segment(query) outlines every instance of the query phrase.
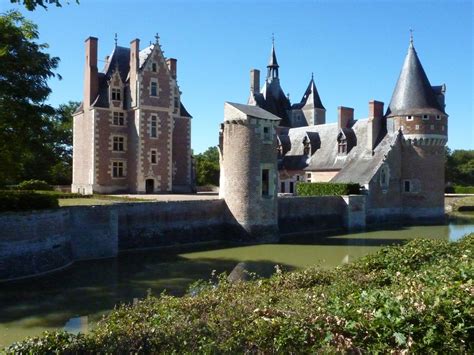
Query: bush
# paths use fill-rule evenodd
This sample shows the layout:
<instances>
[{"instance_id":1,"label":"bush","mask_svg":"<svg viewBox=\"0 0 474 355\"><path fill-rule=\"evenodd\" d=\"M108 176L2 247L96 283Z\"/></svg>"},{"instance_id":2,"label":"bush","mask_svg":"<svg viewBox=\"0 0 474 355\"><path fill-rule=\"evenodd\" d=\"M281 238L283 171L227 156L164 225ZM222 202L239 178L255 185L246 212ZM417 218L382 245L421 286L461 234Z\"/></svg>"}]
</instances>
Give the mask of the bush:
<instances>
[{"instance_id":1,"label":"bush","mask_svg":"<svg viewBox=\"0 0 474 355\"><path fill-rule=\"evenodd\" d=\"M474 194L474 186L463 186L456 185L452 186L449 186L445 188L445 193L467 194Z\"/></svg>"},{"instance_id":2,"label":"bush","mask_svg":"<svg viewBox=\"0 0 474 355\"><path fill-rule=\"evenodd\" d=\"M34 180L28 180L24 181L17 185L17 189L20 190L36 190L47 191L51 191L54 189L48 183L42 180L36 180L32 179Z\"/></svg>"},{"instance_id":3,"label":"bush","mask_svg":"<svg viewBox=\"0 0 474 355\"><path fill-rule=\"evenodd\" d=\"M269 279L259 279L243 283L229 283L222 274L216 284L201 282L197 293L179 298L165 295L158 297L150 296L134 305L123 305L115 309L88 334L73 335L62 332L47 332L42 337L28 338L9 347L5 352L14 354L87 353L336 353L473 353L472 328L474 317L472 310L474 233L456 243L434 240L413 240L403 246L387 247L375 254L364 257L351 264L328 270L315 267L291 273L278 272Z\"/></svg>"},{"instance_id":4,"label":"bush","mask_svg":"<svg viewBox=\"0 0 474 355\"><path fill-rule=\"evenodd\" d=\"M359 184L355 183L317 183L299 182L296 186L297 196L314 196L337 195L341 195L360 194L360 188Z\"/></svg>"},{"instance_id":5,"label":"bush","mask_svg":"<svg viewBox=\"0 0 474 355\"><path fill-rule=\"evenodd\" d=\"M63 199L80 198L91 198L94 196L92 195L84 195L77 193L73 193L57 191L34 191L37 193L45 195L49 195L54 196L59 199Z\"/></svg>"},{"instance_id":6,"label":"bush","mask_svg":"<svg viewBox=\"0 0 474 355\"><path fill-rule=\"evenodd\" d=\"M15 211L23 211L44 209L59 208L58 199L57 195L31 192L27 191L0 191L0 212Z\"/></svg>"}]
</instances>

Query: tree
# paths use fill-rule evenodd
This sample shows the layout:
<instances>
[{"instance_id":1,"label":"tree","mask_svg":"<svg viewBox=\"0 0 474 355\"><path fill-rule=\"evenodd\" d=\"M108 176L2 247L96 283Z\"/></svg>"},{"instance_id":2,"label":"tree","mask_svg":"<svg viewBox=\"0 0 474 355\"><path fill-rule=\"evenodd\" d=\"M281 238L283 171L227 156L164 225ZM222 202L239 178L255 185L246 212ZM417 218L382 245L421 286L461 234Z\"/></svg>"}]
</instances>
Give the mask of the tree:
<instances>
[{"instance_id":1,"label":"tree","mask_svg":"<svg viewBox=\"0 0 474 355\"><path fill-rule=\"evenodd\" d=\"M51 91L47 84L47 80L57 75L53 72L58 67L59 59L44 52L48 45L35 43L38 38L37 25L27 20L17 11L10 11L0 15L0 167L0 184L12 183L44 163L51 159L48 148L51 126L51 121L47 118L55 114L55 110L45 102ZM34 176L40 179L44 176Z\"/></svg>"},{"instance_id":2,"label":"tree","mask_svg":"<svg viewBox=\"0 0 474 355\"><path fill-rule=\"evenodd\" d=\"M196 168L196 177L198 186L212 185L217 186L219 185L219 175L220 171L219 162L219 155L218 148L214 146L215 147L210 147L203 153L199 154L195 156Z\"/></svg>"},{"instance_id":3,"label":"tree","mask_svg":"<svg viewBox=\"0 0 474 355\"><path fill-rule=\"evenodd\" d=\"M452 151L448 148L446 148L446 181L455 185L474 186L474 150L458 150Z\"/></svg>"},{"instance_id":4,"label":"tree","mask_svg":"<svg viewBox=\"0 0 474 355\"><path fill-rule=\"evenodd\" d=\"M42 8L47 9L47 6L53 4L57 7L62 7L61 2L60 0L10 0L11 3L14 3L23 4L27 10L31 11L35 10L37 6L44 7ZM79 4L79 0L75 0L76 3ZM66 1L67 4L69 4L69 1Z\"/></svg>"}]
</instances>

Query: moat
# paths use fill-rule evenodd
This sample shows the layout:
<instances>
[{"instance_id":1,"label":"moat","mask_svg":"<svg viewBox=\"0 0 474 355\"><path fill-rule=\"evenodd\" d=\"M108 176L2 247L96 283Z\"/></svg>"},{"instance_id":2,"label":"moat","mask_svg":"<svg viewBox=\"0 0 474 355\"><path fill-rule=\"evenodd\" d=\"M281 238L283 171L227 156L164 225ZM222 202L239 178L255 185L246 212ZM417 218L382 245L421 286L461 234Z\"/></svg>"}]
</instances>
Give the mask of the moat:
<instances>
[{"instance_id":1,"label":"moat","mask_svg":"<svg viewBox=\"0 0 474 355\"><path fill-rule=\"evenodd\" d=\"M474 232L474 213L469 213L463 218L452 219L447 225L425 226L396 226L350 234L337 234L329 236L308 235L284 238L277 244L242 246L215 244L188 249L135 252L120 254L118 258L79 262L64 270L40 278L0 284L0 348L28 336L39 335L43 330L65 329L72 332L87 331L101 316L120 303L131 303L135 299L145 297L149 292L156 296L165 290L169 294L181 296L191 283L199 279L210 279L212 273L230 272L238 262L245 261L251 271L263 276L270 276L277 264L284 270L292 270L316 264L328 268L350 262L364 255L375 252L383 246L402 243L409 239L422 237L454 241L466 234Z\"/></svg>"}]
</instances>

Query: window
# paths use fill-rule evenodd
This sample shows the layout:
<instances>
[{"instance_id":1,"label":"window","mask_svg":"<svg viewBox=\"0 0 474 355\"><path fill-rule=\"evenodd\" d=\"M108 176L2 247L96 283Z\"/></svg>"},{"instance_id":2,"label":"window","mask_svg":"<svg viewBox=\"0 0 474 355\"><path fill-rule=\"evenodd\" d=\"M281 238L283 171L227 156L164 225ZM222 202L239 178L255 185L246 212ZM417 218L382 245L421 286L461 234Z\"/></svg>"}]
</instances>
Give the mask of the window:
<instances>
[{"instance_id":1,"label":"window","mask_svg":"<svg viewBox=\"0 0 474 355\"><path fill-rule=\"evenodd\" d=\"M151 149L150 156L150 160L151 164L157 164L157 150L153 149L152 151Z\"/></svg>"},{"instance_id":2,"label":"window","mask_svg":"<svg viewBox=\"0 0 474 355\"><path fill-rule=\"evenodd\" d=\"M347 143L346 139L341 139L338 144L338 154L347 154Z\"/></svg>"},{"instance_id":3,"label":"window","mask_svg":"<svg viewBox=\"0 0 474 355\"><path fill-rule=\"evenodd\" d=\"M156 63L152 63L152 71L155 72L157 71L157 64Z\"/></svg>"},{"instance_id":4,"label":"window","mask_svg":"<svg viewBox=\"0 0 474 355\"><path fill-rule=\"evenodd\" d=\"M417 130L419 130L420 126L418 125L416 125L415 128Z\"/></svg>"},{"instance_id":5,"label":"window","mask_svg":"<svg viewBox=\"0 0 474 355\"><path fill-rule=\"evenodd\" d=\"M404 192L411 192L411 184L410 180L404 180Z\"/></svg>"},{"instance_id":6,"label":"window","mask_svg":"<svg viewBox=\"0 0 474 355\"><path fill-rule=\"evenodd\" d=\"M114 161L112 165L112 176L115 178L120 178L125 176L124 173L124 162Z\"/></svg>"},{"instance_id":7,"label":"window","mask_svg":"<svg viewBox=\"0 0 474 355\"><path fill-rule=\"evenodd\" d=\"M157 136L157 116L151 116L150 127L150 137L152 138L156 138Z\"/></svg>"},{"instance_id":8,"label":"window","mask_svg":"<svg viewBox=\"0 0 474 355\"><path fill-rule=\"evenodd\" d=\"M112 88L111 91L111 97L112 101L120 101L121 99L121 92L120 88Z\"/></svg>"},{"instance_id":9,"label":"window","mask_svg":"<svg viewBox=\"0 0 474 355\"><path fill-rule=\"evenodd\" d=\"M261 180L262 185L261 188L261 195L264 196L268 196L270 195L269 182L269 178L270 174L269 173L269 169L262 169Z\"/></svg>"},{"instance_id":10,"label":"window","mask_svg":"<svg viewBox=\"0 0 474 355\"><path fill-rule=\"evenodd\" d=\"M122 112L113 112L113 125L119 126L123 126L124 124L124 113Z\"/></svg>"},{"instance_id":11,"label":"window","mask_svg":"<svg viewBox=\"0 0 474 355\"><path fill-rule=\"evenodd\" d=\"M294 193L294 183L292 180L289 184L289 191L290 193Z\"/></svg>"},{"instance_id":12,"label":"window","mask_svg":"<svg viewBox=\"0 0 474 355\"><path fill-rule=\"evenodd\" d=\"M413 116L406 116L406 120L409 121L413 121Z\"/></svg>"},{"instance_id":13,"label":"window","mask_svg":"<svg viewBox=\"0 0 474 355\"><path fill-rule=\"evenodd\" d=\"M445 130L445 126L443 125L441 127L443 132Z\"/></svg>"},{"instance_id":14,"label":"window","mask_svg":"<svg viewBox=\"0 0 474 355\"><path fill-rule=\"evenodd\" d=\"M300 181L300 176L298 175L296 175L296 180L299 181Z\"/></svg>"},{"instance_id":15,"label":"window","mask_svg":"<svg viewBox=\"0 0 474 355\"><path fill-rule=\"evenodd\" d=\"M389 172L389 167L385 164L381 166L379 178L380 176L380 186L381 186L383 190L386 190L388 188L390 179Z\"/></svg>"},{"instance_id":16,"label":"window","mask_svg":"<svg viewBox=\"0 0 474 355\"><path fill-rule=\"evenodd\" d=\"M179 106L179 98L175 96L174 99L174 108L177 110Z\"/></svg>"},{"instance_id":17,"label":"window","mask_svg":"<svg viewBox=\"0 0 474 355\"><path fill-rule=\"evenodd\" d=\"M430 125L430 129L433 130L434 130L435 126L434 125Z\"/></svg>"},{"instance_id":18,"label":"window","mask_svg":"<svg viewBox=\"0 0 474 355\"><path fill-rule=\"evenodd\" d=\"M439 115L437 115L436 118L436 120L441 120L441 116Z\"/></svg>"},{"instance_id":19,"label":"window","mask_svg":"<svg viewBox=\"0 0 474 355\"><path fill-rule=\"evenodd\" d=\"M124 137L118 136L114 136L113 139L113 151L124 151Z\"/></svg>"},{"instance_id":20,"label":"window","mask_svg":"<svg viewBox=\"0 0 474 355\"><path fill-rule=\"evenodd\" d=\"M150 95L150 96L154 96L154 97L158 96L158 86L157 82L151 82Z\"/></svg>"},{"instance_id":21,"label":"window","mask_svg":"<svg viewBox=\"0 0 474 355\"><path fill-rule=\"evenodd\" d=\"M285 193L285 182L281 182L281 192L284 193Z\"/></svg>"},{"instance_id":22,"label":"window","mask_svg":"<svg viewBox=\"0 0 474 355\"><path fill-rule=\"evenodd\" d=\"M427 115L423 115L422 119L425 120L429 120L429 116Z\"/></svg>"},{"instance_id":23,"label":"window","mask_svg":"<svg viewBox=\"0 0 474 355\"><path fill-rule=\"evenodd\" d=\"M263 126L263 137L264 141L269 142L273 141L272 140L271 132L271 128L267 126Z\"/></svg>"}]
</instances>

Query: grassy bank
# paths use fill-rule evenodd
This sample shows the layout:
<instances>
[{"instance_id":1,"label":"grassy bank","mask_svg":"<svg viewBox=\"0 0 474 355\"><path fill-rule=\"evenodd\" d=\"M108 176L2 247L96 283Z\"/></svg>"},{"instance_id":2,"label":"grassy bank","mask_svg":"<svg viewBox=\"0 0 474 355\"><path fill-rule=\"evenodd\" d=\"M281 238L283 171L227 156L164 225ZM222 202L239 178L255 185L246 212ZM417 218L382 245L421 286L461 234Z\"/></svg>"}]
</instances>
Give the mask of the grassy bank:
<instances>
[{"instance_id":1,"label":"grassy bank","mask_svg":"<svg viewBox=\"0 0 474 355\"><path fill-rule=\"evenodd\" d=\"M82 353L205 353L278 352L315 353L396 351L458 353L473 353L473 346L474 267L473 263L474 233L458 242L452 243L430 240L414 240L403 246L388 247L373 255L362 258L352 264L326 271L315 268L291 273L277 272L271 279L259 279L246 283L229 284L223 275L216 282L202 282L193 286L193 294L180 298L163 295L146 299L133 306L122 306L113 311L89 335L70 335L66 333L47 333L39 338L31 338L11 346L7 351L11 353Z\"/></svg>"}]
</instances>

